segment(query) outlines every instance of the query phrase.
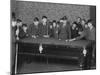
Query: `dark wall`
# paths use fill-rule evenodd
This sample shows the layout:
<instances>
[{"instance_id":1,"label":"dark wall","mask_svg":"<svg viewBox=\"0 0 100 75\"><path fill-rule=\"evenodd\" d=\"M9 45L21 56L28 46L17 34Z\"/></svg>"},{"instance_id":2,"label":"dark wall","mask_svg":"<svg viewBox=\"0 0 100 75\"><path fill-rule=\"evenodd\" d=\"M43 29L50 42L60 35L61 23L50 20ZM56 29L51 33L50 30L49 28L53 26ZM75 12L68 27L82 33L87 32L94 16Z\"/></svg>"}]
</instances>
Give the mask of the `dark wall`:
<instances>
[{"instance_id":1,"label":"dark wall","mask_svg":"<svg viewBox=\"0 0 100 75\"><path fill-rule=\"evenodd\" d=\"M90 9L90 17L93 21L94 26L96 27L96 6L91 6Z\"/></svg>"},{"instance_id":2,"label":"dark wall","mask_svg":"<svg viewBox=\"0 0 100 75\"><path fill-rule=\"evenodd\" d=\"M26 23L31 24L33 20L34 17L39 17L41 19L42 16L45 15L51 20L55 20L53 19L57 20L62 17L66 15L67 17L68 15L68 18L71 22L75 20L77 17L81 17L87 19L91 18L90 17L90 9L89 11L90 7L90 6L77 5L63 4L48 3L33 2L18 1L16 2L16 6L17 18L18 18L22 19L24 23Z\"/></svg>"}]
</instances>

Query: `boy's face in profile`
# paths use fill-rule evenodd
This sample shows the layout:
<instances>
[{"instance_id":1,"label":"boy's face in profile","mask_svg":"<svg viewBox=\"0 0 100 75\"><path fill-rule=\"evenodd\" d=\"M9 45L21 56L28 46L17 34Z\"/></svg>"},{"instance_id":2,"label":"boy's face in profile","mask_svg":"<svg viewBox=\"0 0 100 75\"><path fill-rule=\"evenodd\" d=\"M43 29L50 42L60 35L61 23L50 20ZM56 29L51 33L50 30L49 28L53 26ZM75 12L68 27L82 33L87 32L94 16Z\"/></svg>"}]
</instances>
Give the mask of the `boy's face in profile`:
<instances>
[{"instance_id":1,"label":"boy's face in profile","mask_svg":"<svg viewBox=\"0 0 100 75\"><path fill-rule=\"evenodd\" d=\"M12 20L12 27L15 27L16 25L16 20Z\"/></svg>"},{"instance_id":2,"label":"boy's face in profile","mask_svg":"<svg viewBox=\"0 0 100 75\"><path fill-rule=\"evenodd\" d=\"M63 23L63 20L60 20L60 23Z\"/></svg>"},{"instance_id":3,"label":"boy's face in profile","mask_svg":"<svg viewBox=\"0 0 100 75\"><path fill-rule=\"evenodd\" d=\"M48 22L47 21L47 18L43 18L42 21L44 23Z\"/></svg>"},{"instance_id":4,"label":"boy's face in profile","mask_svg":"<svg viewBox=\"0 0 100 75\"><path fill-rule=\"evenodd\" d=\"M80 23L81 22L81 18L77 18L77 23Z\"/></svg>"},{"instance_id":5,"label":"boy's face in profile","mask_svg":"<svg viewBox=\"0 0 100 75\"><path fill-rule=\"evenodd\" d=\"M17 22L17 26L20 27L18 26L22 26L22 22Z\"/></svg>"},{"instance_id":6,"label":"boy's face in profile","mask_svg":"<svg viewBox=\"0 0 100 75\"><path fill-rule=\"evenodd\" d=\"M76 24L74 24L73 23L72 28L76 28Z\"/></svg>"},{"instance_id":7,"label":"boy's face in profile","mask_svg":"<svg viewBox=\"0 0 100 75\"><path fill-rule=\"evenodd\" d=\"M85 21L83 19L81 22L82 25L85 25Z\"/></svg>"},{"instance_id":8,"label":"boy's face in profile","mask_svg":"<svg viewBox=\"0 0 100 75\"><path fill-rule=\"evenodd\" d=\"M63 20L63 23L66 24L67 22L67 20Z\"/></svg>"},{"instance_id":9,"label":"boy's face in profile","mask_svg":"<svg viewBox=\"0 0 100 75\"><path fill-rule=\"evenodd\" d=\"M27 31L27 27L25 26L23 26L24 33L25 32Z\"/></svg>"},{"instance_id":10,"label":"boy's face in profile","mask_svg":"<svg viewBox=\"0 0 100 75\"><path fill-rule=\"evenodd\" d=\"M89 29L90 28L92 27L92 23L90 21L88 24Z\"/></svg>"},{"instance_id":11,"label":"boy's face in profile","mask_svg":"<svg viewBox=\"0 0 100 75\"><path fill-rule=\"evenodd\" d=\"M88 26L89 25L85 24L85 28L88 28Z\"/></svg>"},{"instance_id":12,"label":"boy's face in profile","mask_svg":"<svg viewBox=\"0 0 100 75\"><path fill-rule=\"evenodd\" d=\"M34 25L36 25L36 27L39 23L39 21L34 21Z\"/></svg>"},{"instance_id":13,"label":"boy's face in profile","mask_svg":"<svg viewBox=\"0 0 100 75\"><path fill-rule=\"evenodd\" d=\"M56 23L54 21L53 26L54 27L56 27Z\"/></svg>"}]
</instances>

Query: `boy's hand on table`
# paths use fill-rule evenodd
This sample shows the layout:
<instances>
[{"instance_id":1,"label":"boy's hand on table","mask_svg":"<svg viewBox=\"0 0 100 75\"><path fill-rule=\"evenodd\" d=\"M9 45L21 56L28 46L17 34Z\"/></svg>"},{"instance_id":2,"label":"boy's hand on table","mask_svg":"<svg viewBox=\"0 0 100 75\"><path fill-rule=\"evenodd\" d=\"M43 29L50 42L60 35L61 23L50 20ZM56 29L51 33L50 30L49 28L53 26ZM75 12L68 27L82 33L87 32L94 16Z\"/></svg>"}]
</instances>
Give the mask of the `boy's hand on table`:
<instances>
[{"instance_id":1,"label":"boy's hand on table","mask_svg":"<svg viewBox=\"0 0 100 75\"><path fill-rule=\"evenodd\" d=\"M61 40L60 38L59 40Z\"/></svg>"},{"instance_id":2,"label":"boy's hand on table","mask_svg":"<svg viewBox=\"0 0 100 75\"><path fill-rule=\"evenodd\" d=\"M32 35L32 38L36 38L36 36L34 35Z\"/></svg>"},{"instance_id":3,"label":"boy's hand on table","mask_svg":"<svg viewBox=\"0 0 100 75\"><path fill-rule=\"evenodd\" d=\"M17 37L16 40L19 40L19 37Z\"/></svg>"},{"instance_id":4,"label":"boy's hand on table","mask_svg":"<svg viewBox=\"0 0 100 75\"><path fill-rule=\"evenodd\" d=\"M77 39L75 38L71 39L68 40L70 41L75 41Z\"/></svg>"},{"instance_id":5,"label":"boy's hand on table","mask_svg":"<svg viewBox=\"0 0 100 75\"><path fill-rule=\"evenodd\" d=\"M65 40L67 42L70 40Z\"/></svg>"},{"instance_id":6,"label":"boy's hand on table","mask_svg":"<svg viewBox=\"0 0 100 75\"><path fill-rule=\"evenodd\" d=\"M43 35L43 37L48 38L49 38L49 35Z\"/></svg>"}]
</instances>

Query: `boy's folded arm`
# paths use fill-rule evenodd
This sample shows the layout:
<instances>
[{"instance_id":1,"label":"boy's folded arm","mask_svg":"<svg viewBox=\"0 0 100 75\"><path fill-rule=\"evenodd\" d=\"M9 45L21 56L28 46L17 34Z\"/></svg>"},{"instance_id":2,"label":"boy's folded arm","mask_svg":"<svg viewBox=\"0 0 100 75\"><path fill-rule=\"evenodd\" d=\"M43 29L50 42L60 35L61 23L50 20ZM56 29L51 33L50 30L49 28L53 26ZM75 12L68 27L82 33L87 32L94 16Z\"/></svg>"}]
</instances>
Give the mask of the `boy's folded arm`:
<instances>
[{"instance_id":1,"label":"boy's folded arm","mask_svg":"<svg viewBox=\"0 0 100 75\"><path fill-rule=\"evenodd\" d=\"M79 35L81 36L76 37L75 40L79 40L83 38L84 36L85 38L85 32L83 32Z\"/></svg>"}]
</instances>

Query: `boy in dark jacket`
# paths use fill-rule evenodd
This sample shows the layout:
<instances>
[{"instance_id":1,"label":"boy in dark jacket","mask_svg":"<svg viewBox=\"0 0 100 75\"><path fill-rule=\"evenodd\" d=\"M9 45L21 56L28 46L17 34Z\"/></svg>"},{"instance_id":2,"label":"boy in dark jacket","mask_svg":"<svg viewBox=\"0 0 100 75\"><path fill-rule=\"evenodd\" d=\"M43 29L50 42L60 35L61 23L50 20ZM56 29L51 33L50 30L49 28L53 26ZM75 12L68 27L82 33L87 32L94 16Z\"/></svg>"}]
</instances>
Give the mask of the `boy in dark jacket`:
<instances>
[{"instance_id":1,"label":"boy in dark jacket","mask_svg":"<svg viewBox=\"0 0 100 75\"><path fill-rule=\"evenodd\" d=\"M22 39L28 37L27 30L27 26L28 25L24 24L23 24L21 29L20 27L19 34L19 39Z\"/></svg>"},{"instance_id":2,"label":"boy in dark jacket","mask_svg":"<svg viewBox=\"0 0 100 75\"><path fill-rule=\"evenodd\" d=\"M69 23L66 16L64 16L63 19L63 21L60 26L59 37L60 40L67 40L71 38L71 37L70 24Z\"/></svg>"},{"instance_id":3,"label":"boy in dark jacket","mask_svg":"<svg viewBox=\"0 0 100 75\"><path fill-rule=\"evenodd\" d=\"M39 20L36 16L34 19L34 22L30 25L28 29L28 33L30 37L35 38L39 36Z\"/></svg>"},{"instance_id":4,"label":"boy in dark jacket","mask_svg":"<svg viewBox=\"0 0 100 75\"><path fill-rule=\"evenodd\" d=\"M42 19L42 21L39 25L39 36L42 37L49 37L49 24L48 20L46 16L43 16Z\"/></svg>"}]
</instances>

